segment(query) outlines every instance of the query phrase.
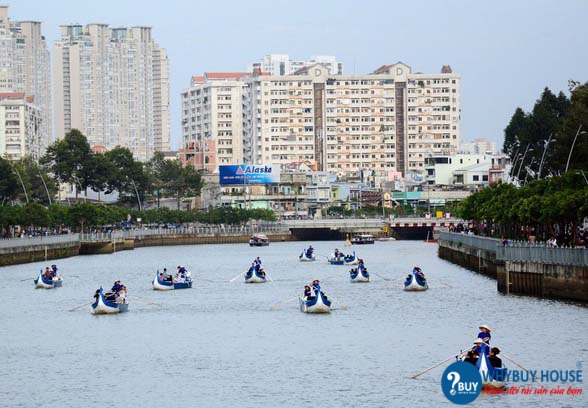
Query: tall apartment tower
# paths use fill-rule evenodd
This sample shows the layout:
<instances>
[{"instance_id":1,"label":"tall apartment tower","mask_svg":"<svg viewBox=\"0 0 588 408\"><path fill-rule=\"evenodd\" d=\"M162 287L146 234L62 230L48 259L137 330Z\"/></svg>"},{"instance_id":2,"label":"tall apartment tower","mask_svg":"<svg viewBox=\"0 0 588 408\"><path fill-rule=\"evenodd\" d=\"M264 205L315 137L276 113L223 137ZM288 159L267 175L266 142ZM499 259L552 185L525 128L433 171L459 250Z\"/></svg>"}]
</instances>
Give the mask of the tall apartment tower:
<instances>
[{"instance_id":1,"label":"tall apartment tower","mask_svg":"<svg viewBox=\"0 0 588 408\"><path fill-rule=\"evenodd\" d=\"M451 153L457 150L460 140L460 76L445 65L439 74L413 73L411 67L400 62L392 65L385 65L367 75L334 75L321 63L302 68L290 75L271 75L258 69L251 73L207 74L192 81L192 87L182 94L183 145L187 146L193 141L201 141L207 150L203 156L209 163L234 164L241 158L245 163L274 164L289 167L296 163L305 162L320 171L326 171L343 176L357 175L360 171L370 170L380 174L399 172L405 175L424 174L425 157L429 154ZM222 103L225 93L232 93L230 103ZM199 105L199 95L204 95L204 105ZM210 94L210 88L219 88L216 95ZM224 155L230 145L231 156ZM218 144L205 145L208 140Z\"/></svg>"},{"instance_id":2,"label":"tall apartment tower","mask_svg":"<svg viewBox=\"0 0 588 408\"><path fill-rule=\"evenodd\" d=\"M156 150L164 151L169 150L169 82L167 53L153 41L150 27L112 28L105 24L90 24L85 26L69 25L61 27L61 39L54 45L54 79L56 132L59 138L75 127L84 133L92 146L102 146L109 149L119 146L129 148L138 160L148 160Z\"/></svg>"},{"instance_id":3,"label":"tall apartment tower","mask_svg":"<svg viewBox=\"0 0 588 408\"><path fill-rule=\"evenodd\" d=\"M26 104L34 106L35 116L35 122L39 128L35 130L35 136L28 139L35 143L26 143L27 149L23 151L24 155L30 154L36 157L44 152L45 148L52 142L52 132L50 58L45 39L41 31L41 22L33 21L10 21L7 6L0 6L0 93L9 94L19 94ZM29 147L34 151L28 151Z\"/></svg>"}]
</instances>

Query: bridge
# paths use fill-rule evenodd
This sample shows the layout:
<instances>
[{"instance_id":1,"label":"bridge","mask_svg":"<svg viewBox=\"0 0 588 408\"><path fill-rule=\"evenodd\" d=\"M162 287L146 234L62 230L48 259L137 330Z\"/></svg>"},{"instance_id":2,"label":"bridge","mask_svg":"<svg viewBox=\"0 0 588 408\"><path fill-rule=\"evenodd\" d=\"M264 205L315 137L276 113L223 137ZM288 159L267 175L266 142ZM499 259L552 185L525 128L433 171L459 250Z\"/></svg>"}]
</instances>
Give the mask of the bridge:
<instances>
[{"instance_id":1,"label":"bridge","mask_svg":"<svg viewBox=\"0 0 588 408\"><path fill-rule=\"evenodd\" d=\"M297 220L286 220L282 222L282 225L290 230L294 234L298 236L304 235L310 238L316 235L327 236L332 239L340 238L343 234L371 233L377 235L385 235L394 236L398 238L419 239L433 239L441 228L447 227L463 222L461 219L453 218L399 217L401 218L381 218L357 218Z\"/></svg>"}]
</instances>

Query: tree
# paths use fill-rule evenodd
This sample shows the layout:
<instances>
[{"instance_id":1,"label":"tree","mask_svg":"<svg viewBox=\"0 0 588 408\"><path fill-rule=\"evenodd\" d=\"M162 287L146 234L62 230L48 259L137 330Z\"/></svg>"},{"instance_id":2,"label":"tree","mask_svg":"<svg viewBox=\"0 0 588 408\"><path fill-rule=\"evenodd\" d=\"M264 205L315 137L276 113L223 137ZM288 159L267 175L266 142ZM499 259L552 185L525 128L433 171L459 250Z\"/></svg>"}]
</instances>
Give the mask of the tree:
<instances>
[{"instance_id":1,"label":"tree","mask_svg":"<svg viewBox=\"0 0 588 408\"><path fill-rule=\"evenodd\" d=\"M557 166L555 170L561 173L565 171L566 166L575 138L576 140L570 159L569 169L588 171L588 134L581 134L582 130L588 132L588 82L583 85L578 85L572 90L571 99L571 105L567 115L563 123L562 129L558 137L558 141L555 145L554 153L556 160Z\"/></svg>"},{"instance_id":2,"label":"tree","mask_svg":"<svg viewBox=\"0 0 588 408\"><path fill-rule=\"evenodd\" d=\"M187 197L191 197L199 195L203 184L200 174L195 170L193 166L189 165L182 167L181 163L177 160L165 160L161 165L159 175L161 182L164 187L164 192L166 195L175 197L177 201L177 208L180 210L181 198Z\"/></svg>"},{"instance_id":3,"label":"tree","mask_svg":"<svg viewBox=\"0 0 588 408\"><path fill-rule=\"evenodd\" d=\"M12 200L16 198L19 188L19 182L10 162L6 159L0 158L0 204L3 205L7 202Z\"/></svg>"},{"instance_id":4,"label":"tree","mask_svg":"<svg viewBox=\"0 0 588 408\"><path fill-rule=\"evenodd\" d=\"M148 182L148 178L143 168L142 163L134 160L132 153L128 148L117 147L105 153L105 157L110 163L110 170L111 175L107 183L110 190L117 190L123 198L132 198L141 201L144 199L145 193L149 189Z\"/></svg>"},{"instance_id":5,"label":"tree","mask_svg":"<svg viewBox=\"0 0 588 408\"><path fill-rule=\"evenodd\" d=\"M27 192L30 201L48 205L55 197L57 193L57 186L54 178L50 176L45 168L41 166L30 157L26 157L14 163L14 167L20 174ZM21 202L26 200L25 199L24 191L20 190L18 195Z\"/></svg>"},{"instance_id":6,"label":"tree","mask_svg":"<svg viewBox=\"0 0 588 408\"><path fill-rule=\"evenodd\" d=\"M79 189L84 189L89 186L89 182L91 175L83 169L91 159L92 154L89 143L84 135L78 129L73 129L64 136L64 138L57 141L48 147L44 156L41 160L42 164L47 165L57 180L63 183L70 183L76 185L76 196Z\"/></svg>"}]
</instances>

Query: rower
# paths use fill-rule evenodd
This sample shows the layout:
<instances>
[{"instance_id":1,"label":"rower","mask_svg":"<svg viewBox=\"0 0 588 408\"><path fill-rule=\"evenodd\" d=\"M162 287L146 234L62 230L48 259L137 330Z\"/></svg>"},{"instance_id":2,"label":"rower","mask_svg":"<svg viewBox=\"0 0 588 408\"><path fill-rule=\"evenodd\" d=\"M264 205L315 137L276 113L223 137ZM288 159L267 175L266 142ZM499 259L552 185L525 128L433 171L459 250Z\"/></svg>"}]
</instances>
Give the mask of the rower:
<instances>
[{"instance_id":1,"label":"rower","mask_svg":"<svg viewBox=\"0 0 588 408\"><path fill-rule=\"evenodd\" d=\"M51 273L52 277L56 277L57 275L58 269L56 265L54 264L52 265L51 266Z\"/></svg>"},{"instance_id":2,"label":"rower","mask_svg":"<svg viewBox=\"0 0 588 408\"><path fill-rule=\"evenodd\" d=\"M122 304L126 303L127 288L123 285L121 285L121 289L118 294L117 292L117 297L116 302L120 304Z\"/></svg>"},{"instance_id":3,"label":"rower","mask_svg":"<svg viewBox=\"0 0 588 408\"><path fill-rule=\"evenodd\" d=\"M498 357L498 354L500 354L500 349L496 347L492 347L489 352L489 360L493 367L496 368L502 368L502 362L501 358Z\"/></svg>"},{"instance_id":4,"label":"rower","mask_svg":"<svg viewBox=\"0 0 588 408\"><path fill-rule=\"evenodd\" d=\"M46 267L44 274L44 277L49 280L52 280L53 277L51 272L49 268L50 267Z\"/></svg>"},{"instance_id":5,"label":"rower","mask_svg":"<svg viewBox=\"0 0 588 408\"><path fill-rule=\"evenodd\" d=\"M112 289L111 287L111 292L116 293L120 291L122 287L121 283L120 285L120 280L116 280L114 283Z\"/></svg>"},{"instance_id":6,"label":"rower","mask_svg":"<svg viewBox=\"0 0 588 408\"><path fill-rule=\"evenodd\" d=\"M478 358L472 350L468 351L464 360L466 362L468 362L474 365L474 366L477 364Z\"/></svg>"},{"instance_id":7,"label":"rower","mask_svg":"<svg viewBox=\"0 0 588 408\"><path fill-rule=\"evenodd\" d=\"M418 278L423 281L427 280L426 279L425 276L420 267L416 266L415 266L413 270Z\"/></svg>"},{"instance_id":8,"label":"rower","mask_svg":"<svg viewBox=\"0 0 588 408\"><path fill-rule=\"evenodd\" d=\"M474 342L474 346L472 349L473 352L479 355L483 352L487 353L488 347L483 347L484 343L481 339L477 338Z\"/></svg>"},{"instance_id":9,"label":"rower","mask_svg":"<svg viewBox=\"0 0 588 408\"><path fill-rule=\"evenodd\" d=\"M311 244L307 250L307 254L309 255L313 255L312 254L314 250Z\"/></svg>"},{"instance_id":10,"label":"rower","mask_svg":"<svg viewBox=\"0 0 588 408\"><path fill-rule=\"evenodd\" d=\"M259 276L264 277L266 276L264 275L266 275L264 270L262 269L264 268L260 268L258 272Z\"/></svg>"},{"instance_id":11,"label":"rower","mask_svg":"<svg viewBox=\"0 0 588 408\"><path fill-rule=\"evenodd\" d=\"M255 257L257 258L254 261L254 263L260 266L261 266L262 262L259 257Z\"/></svg>"},{"instance_id":12,"label":"rower","mask_svg":"<svg viewBox=\"0 0 588 408\"><path fill-rule=\"evenodd\" d=\"M304 290L303 297L306 301L315 297L312 295L311 287L307 285L305 285Z\"/></svg>"},{"instance_id":13,"label":"rower","mask_svg":"<svg viewBox=\"0 0 588 408\"><path fill-rule=\"evenodd\" d=\"M480 332L478 335L478 338L482 340L484 342L488 344L489 344L491 339L491 335L490 332L491 332L490 328L486 325L481 325L483 326L479 326Z\"/></svg>"}]
</instances>

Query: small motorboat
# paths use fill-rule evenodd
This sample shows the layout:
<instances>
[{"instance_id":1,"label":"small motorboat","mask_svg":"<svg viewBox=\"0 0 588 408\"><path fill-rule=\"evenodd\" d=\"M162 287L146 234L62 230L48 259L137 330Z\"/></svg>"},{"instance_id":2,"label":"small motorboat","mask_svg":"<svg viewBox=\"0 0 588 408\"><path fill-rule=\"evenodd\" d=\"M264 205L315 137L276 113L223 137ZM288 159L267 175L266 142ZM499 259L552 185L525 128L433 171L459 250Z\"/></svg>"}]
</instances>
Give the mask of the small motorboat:
<instances>
[{"instance_id":1,"label":"small motorboat","mask_svg":"<svg viewBox=\"0 0 588 408\"><path fill-rule=\"evenodd\" d=\"M350 271L350 276L351 282L370 282L370 276L366 268L364 267L358 267L360 268L355 268Z\"/></svg>"},{"instance_id":2,"label":"small motorboat","mask_svg":"<svg viewBox=\"0 0 588 408\"><path fill-rule=\"evenodd\" d=\"M269 246L269 240L267 236L263 234L255 234L250 238L249 243L249 244L252 248L254 246L258 247L265 246Z\"/></svg>"},{"instance_id":3,"label":"small motorboat","mask_svg":"<svg viewBox=\"0 0 588 408\"><path fill-rule=\"evenodd\" d=\"M38 278L34 279L35 287L36 288L41 288L48 289L60 287L62 286L62 281L61 277L57 276L56 277L51 279L47 279L44 275L44 273L42 269L39 274Z\"/></svg>"},{"instance_id":4,"label":"small motorboat","mask_svg":"<svg viewBox=\"0 0 588 408\"><path fill-rule=\"evenodd\" d=\"M186 289L192 287L192 282L191 277L189 271L186 275L185 281L181 282L169 281L165 280L161 280L159 272L157 270L155 279L151 282L154 290L163 290Z\"/></svg>"},{"instance_id":5,"label":"small motorboat","mask_svg":"<svg viewBox=\"0 0 588 408\"><path fill-rule=\"evenodd\" d=\"M124 303L119 303L108 300L105 298L102 287L100 287L98 295L95 300L91 305L93 314L111 314L127 312L129 304L125 300Z\"/></svg>"},{"instance_id":6,"label":"small motorboat","mask_svg":"<svg viewBox=\"0 0 588 408\"><path fill-rule=\"evenodd\" d=\"M264 271L264 274L260 273L261 269L257 270L254 268L250 268L246 274L245 275L245 283L264 283L267 281L267 277Z\"/></svg>"},{"instance_id":7,"label":"small motorboat","mask_svg":"<svg viewBox=\"0 0 588 408\"><path fill-rule=\"evenodd\" d=\"M304 298L300 297L299 300L300 306L300 310L305 313L331 313L331 301L327 299L326 295L321 291L319 286L315 292L315 296L310 298Z\"/></svg>"},{"instance_id":8,"label":"small motorboat","mask_svg":"<svg viewBox=\"0 0 588 408\"><path fill-rule=\"evenodd\" d=\"M404 291L424 291L428 289L428 285L427 281L420 278L417 274L415 269L413 269L412 273L407 276L404 283Z\"/></svg>"},{"instance_id":9,"label":"small motorboat","mask_svg":"<svg viewBox=\"0 0 588 408\"><path fill-rule=\"evenodd\" d=\"M351 244L355 245L370 244L374 244L375 240L374 241L374 236L370 234L359 234L351 238Z\"/></svg>"},{"instance_id":10,"label":"small motorboat","mask_svg":"<svg viewBox=\"0 0 588 408\"><path fill-rule=\"evenodd\" d=\"M493 367L487 354L485 350L488 346L484 344L480 353L476 366L480 373L482 380L482 387L504 388L506 386L505 375L506 368L497 368Z\"/></svg>"},{"instance_id":11,"label":"small motorboat","mask_svg":"<svg viewBox=\"0 0 588 408\"><path fill-rule=\"evenodd\" d=\"M315 261L316 259L316 253L315 255L314 251L309 251L308 249L304 249L302 253L300 254L299 259L300 261L304 262L308 262Z\"/></svg>"},{"instance_id":12,"label":"small motorboat","mask_svg":"<svg viewBox=\"0 0 588 408\"><path fill-rule=\"evenodd\" d=\"M359 260L356 256L355 252L354 250L352 255L345 255L344 258L344 264L347 265L355 265L359 264Z\"/></svg>"}]
</instances>

